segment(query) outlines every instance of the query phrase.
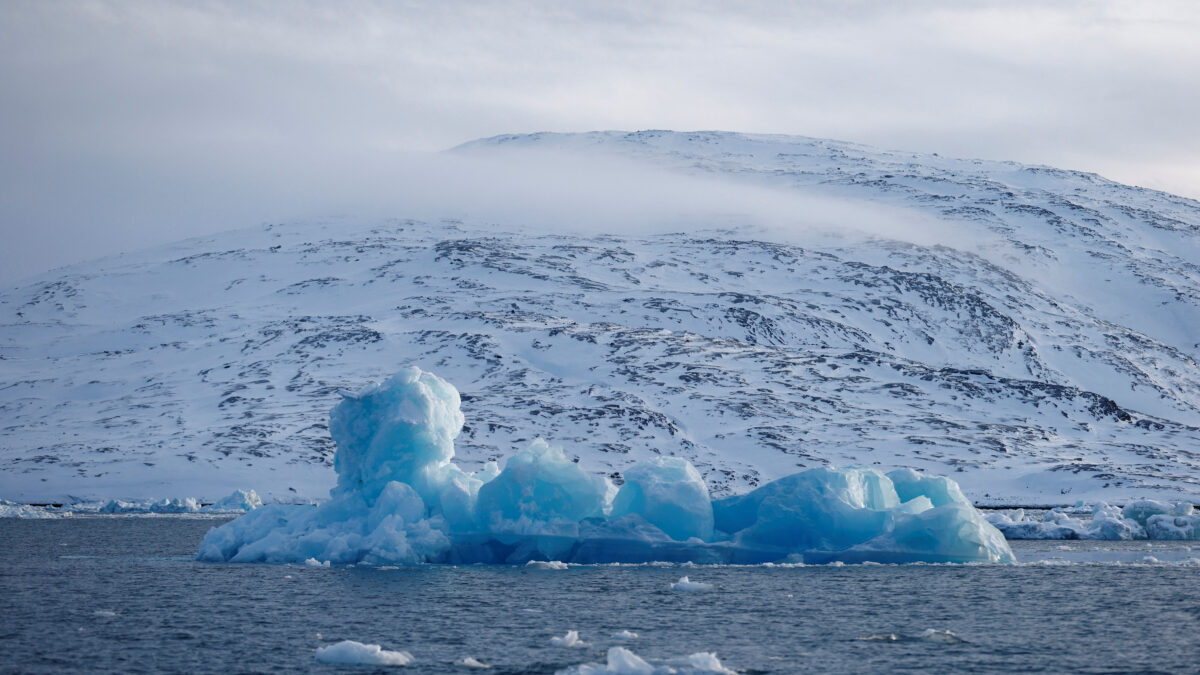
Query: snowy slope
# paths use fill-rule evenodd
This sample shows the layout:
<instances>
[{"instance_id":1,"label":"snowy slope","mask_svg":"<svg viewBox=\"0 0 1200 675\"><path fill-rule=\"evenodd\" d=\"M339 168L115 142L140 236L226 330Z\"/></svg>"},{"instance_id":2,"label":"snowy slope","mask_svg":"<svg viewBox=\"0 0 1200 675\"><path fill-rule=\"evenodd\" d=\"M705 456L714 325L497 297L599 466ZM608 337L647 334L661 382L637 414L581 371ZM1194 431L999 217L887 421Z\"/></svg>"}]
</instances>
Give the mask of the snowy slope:
<instances>
[{"instance_id":1,"label":"snowy slope","mask_svg":"<svg viewBox=\"0 0 1200 675\"><path fill-rule=\"evenodd\" d=\"M883 151L832 141L719 133L604 133L505 137L473 142L456 152L497 157L531 148L553 148L580 157L616 156L710 179L813 194L921 214L976 243L952 246L862 236L788 236L769 230L728 231L704 222L677 234L589 235L501 231L485 223L344 220L263 226L66 268L0 294L0 497L29 501L92 497L221 496L241 486L276 499L320 498L333 481L326 415L339 394L413 363L447 378L463 392L467 427L457 446L461 463L470 471L543 435L590 469L618 479L624 466L653 453L684 455L698 467L716 494L734 493L804 467L826 463L913 467L952 475L978 503L1057 503L1138 496L1200 496L1200 203L1075 172Z\"/></svg>"}]
</instances>

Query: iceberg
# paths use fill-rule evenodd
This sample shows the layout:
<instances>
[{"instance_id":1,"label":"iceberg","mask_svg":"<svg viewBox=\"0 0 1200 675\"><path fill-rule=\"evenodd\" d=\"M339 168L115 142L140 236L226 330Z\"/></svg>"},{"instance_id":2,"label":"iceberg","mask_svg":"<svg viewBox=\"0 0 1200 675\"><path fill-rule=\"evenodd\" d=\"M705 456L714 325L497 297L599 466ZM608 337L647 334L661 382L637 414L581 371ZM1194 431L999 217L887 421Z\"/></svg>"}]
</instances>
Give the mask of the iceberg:
<instances>
[{"instance_id":1,"label":"iceberg","mask_svg":"<svg viewBox=\"0 0 1200 675\"><path fill-rule=\"evenodd\" d=\"M457 389L437 376L412 366L355 393L346 393L330 414L330 433L337 446L334 467L338 479L327 500L318 505L266 505L209 531L199 547L198 560L216 562L302 563L309 559L340 565L362 563L381 564L460 563L524 564L541 561L548 570L564 564L661 561L706 563L833 562L1014 562L1013 554L1001 533L974 508L952 480L903 469L886 474L871 468L815 468L765 484L748 494L713 500L699 471L682 457L658 457L627 467L619 490L608 478L590 474L558 448L538 438L501 468L494 463L473 474L454 464L454 443L464 424Z\"/></svg>"},{"instance_id":2,"label":"iceberg","mask_svg":"<svg viewBox=\"0 0 1200 675\"><path fill-rule=\"evenodd\" d=\"M201 508L200 511L204 513L240 513L249 512L264 505L262 500L254 490L243 490L239 489L222 499Z\"/></svg>"}]
</instances>

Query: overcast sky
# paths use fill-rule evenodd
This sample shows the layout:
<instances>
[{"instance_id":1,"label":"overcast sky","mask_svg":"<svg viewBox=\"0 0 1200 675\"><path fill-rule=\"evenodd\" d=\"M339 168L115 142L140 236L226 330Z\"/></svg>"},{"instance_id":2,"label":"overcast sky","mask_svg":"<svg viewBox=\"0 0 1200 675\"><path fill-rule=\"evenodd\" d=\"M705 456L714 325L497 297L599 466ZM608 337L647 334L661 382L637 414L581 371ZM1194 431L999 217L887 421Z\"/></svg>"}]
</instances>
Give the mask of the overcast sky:
<instances>
[{"instance_id":1,"label":"overcast sky","mask_svg":"<svg viewBox=\"0 0 1200 675\"><path fill-rule=\"evenodd\" d=\"M54 266L191 235L337 210L373 212L385 204L389 180L401 181L417 154L500 133L665 128L800 134L945 155L1022 161L1097 172L1116 180L1200 198L1200 2L947 1L881 2L332 2L75 2L4 0L0 7L0 280L8 283Z\"/></svg>"}]
</instances>

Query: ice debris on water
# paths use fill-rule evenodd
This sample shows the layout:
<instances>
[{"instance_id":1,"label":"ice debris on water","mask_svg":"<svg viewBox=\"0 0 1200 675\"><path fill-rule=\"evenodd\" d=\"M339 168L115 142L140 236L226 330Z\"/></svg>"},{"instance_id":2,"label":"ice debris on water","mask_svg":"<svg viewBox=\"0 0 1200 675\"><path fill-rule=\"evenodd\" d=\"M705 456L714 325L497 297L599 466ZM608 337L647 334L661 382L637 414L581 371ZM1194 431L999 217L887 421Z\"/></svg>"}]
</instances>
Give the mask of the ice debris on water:
<instances>
[{"instance_id":1,"label":"ice debris on water","mask_svg":"<svg viewBox=\"0 0 1200 675\"><path fill-rule=\"evenodd\" d=\"M84 502L65 504L60 507L48 507L17 504L0 498L0 517L31 518L50 518L69 517L75 514L132 515L153 514L232 514L248 512L263 505L261 498L252 490L236 490L231 494L207 506L202 506L200 501L193 497L130 501L114 499L103 502Z\"/></svg>"},{"instance_id":2,"label":"ice debris on water","mask_svg":"<svg viewBox=\"0 0 1200 675\"><path fill-rule=\"evenodd\" d=\"M472 657L465 657L457 663L465 667L480 669L491 669L490 665L482 662Z\"/></svg>"},{"instance_id":3,"label":"ice debris on water","mask_svg":"<svg viewBox=\"0 0 1200 675\"><path fill-rule=\"evenodd\" d=\"M405 666L413 661L413 655L406 651L391 651L385 650L379 645L362 643L350 640L344 640L333 645L317 648L315 656L316 660L321 663L336 665L362 665Z\"/></svg>"},{"instance_id":4,"label":"ice debris on water","mask_svg":"<svg viewBox=\"0 0 1200 675\"><path fill-rule=\"evenodd\" d=\"M960 644L968 642L949 630L926 629L917 635L905 635L894 633L877 633L857 638L862 641L895 642L918 641L936 642L946 644Z\"/></svg>"},{"instance_id":5,"label":"ice debris on water","mask_svg":"<svg viewBox=\"0 0 1200 675\"><path fill-rule=\"evenodd\" d=\"M198 560L283 563L315 558L339 564L495 563L520 564L535 560L569 563L641 563L655 561L718 563L809 562L1014 562L1004 537L970 504L953 481L902 469L885 474L870 468L816 468L773 481L743 495L713 500L700 473L683 458L663 457L629 466L619 490L607 478L591 474L540 438L500 468L493 464L473 474L454 464L454 441L464 425L457 389L435 375L410 366L385 381L344 397L331 411L329 430L337 446L334 464L337 480L328 500L316 506L266 505L210 531L201 543Z\"/></svg>"},{"instance_id":6,"label":"ice debris on water","mask_svg":"<svg viewBox=\"0 0 1200 675\"><path fill-rule=\"evenodd\" d=\"M22 504L0 498L0 518L39 519L46 519L70 516L71 512L63 512L58 509Z\"/></svg>"},{"instance_id":7,"label":"ice debris on water","mask_svg":"<svg viewBox=\"0 0 1200 675\"><path fill-rule=\"evenodd\" d=\"M330 561L320 561L314 558L309 558L303 561L305 566L312 567L330 567Z\"/></svg>"},{"instance_id":8,"label":"ice debris on water","mask_svg":"<svg viewBox=\"0 0 1200 675\"><path fill-rule=\"evenodd\" d=\"M559 561L539 561L531 560L526 563L526 568L541 570L555 570L559 571L568 569L568 565L566 563Z\"/></svg>"},{"instance_id":9,"label":"ice debris on water","mask_svg":"<svg viewBox=\"0 0 1200 675\"><path fill-rule=\"evenodd\" d=\"M222 499L201 508L200 512L211 513L231 513L248 512L263 506L263 501L254 490L243 490L239 489Z\"/></svg>"},{"instance_id":10,"label":"ice debris on water","mask_svg":"<svg viewBox=\"0 0 1200 675\"><path fill-rule=\"evenodd\" d=\"M583 664L561 671L559 675L673 675L708 674L733 675L737 672L723 666L714 653L704 652L696 653L689 656L652 663L624 647L616 646L608 650L606 664Z\"/></svg>"},{"instance_id":11,"label":"ice debris on water","mask_svg":"<svg viewBox=\"0 0 1200 675\"><path fill-rule=\"evenodd\" d=\"M1195 514L1193 505L1187 502L1171 503L1147 499L1129 502L1123 507L1100 502L1093 506L1089 518L1083 517L1079 513L1060 509L1036 512L1023 509L999 510L988 514L987 519L1009 539L1172 540L1200 540L1200 515Z\"/></svg>"},{"instance_id":12,"label":"ice debris on water","mask_svg":"<svg viewBox=\"0 0 1200 675\"><path fill-rule=\"evenodd\" d=\"M687 592L708 591L714 589L712 584L691 581L688 576L684 576L679 581L675 582L670 585L671 590L676 591Z\"/></svg>"},{"instance_id":13,"label":"ice debris on water","mask_svg":"<svg viewBox=\"0 0 1200 675\"><path fill-rule=\"evenodd\" d=\"M580 648L589 646L589 643L581 640L578 631L570 630L563 636L555 636L550 638L550 644L557 647Z\"/></svg>"},{"instance_id":14,"label":"ice debris on water","mask_svg":"<svg viewBox=\"0 0 1200 675\"><path fill-rule=\"evenodd\" d=\"M611 636L613 640L624 641L629 641L638 639L639 635L635 632L627 630L621 630Z\"/></svg>"}]
</instances>

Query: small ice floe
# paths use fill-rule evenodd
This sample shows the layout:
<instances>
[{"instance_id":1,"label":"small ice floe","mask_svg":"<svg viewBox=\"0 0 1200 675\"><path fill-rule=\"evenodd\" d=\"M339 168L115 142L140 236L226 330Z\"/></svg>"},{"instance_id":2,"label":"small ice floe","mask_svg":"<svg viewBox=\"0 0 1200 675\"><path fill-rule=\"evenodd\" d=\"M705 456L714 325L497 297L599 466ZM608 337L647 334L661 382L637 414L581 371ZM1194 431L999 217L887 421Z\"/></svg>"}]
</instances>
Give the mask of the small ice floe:
<instances>
[{"instance_id":1,"label":"small ice floe","mask_svg":"<svg viewBox=\"0 0 1200 675\"><path fill-rule=\"evenodd\" d=\"M305 565L309 567L330 567L330 561L319 561L314 558L309 558L304 561Z\"/></svg>"},{"instance_id":2,"label":"small ice floe","mask_svg":"<svg viewBox=\"0 0 1200 675\"><path fill-rule=\"evenodd\" d=\"M927 629L916 635L905 635L893 633L877 633L857 638L857 640L864 641L893 642L906 642L917 641L938 642L946 644L959 644L968 642L949 630L941 631L933 629Z\"/></svg>"},{"instance_id":3,"label":"small ice floe","mask_svg":"<svg viewBox=\"0 0 1200 675\"><path fill-rule=\"evenodd\" d=\"M585 642L580 639L578 631L569 630L564 637L555 636L550 639L550 645L559 647L580 648L589 646L589 643Z\"/></svg>"},{"instance_id":4,"label":"small ice floe","mask_svg":"<svg viewBox=\"0 0 1200 675\"><path fill-rule=\"evenodd\" d=\"M117 617L117 612L110 610L97 610L93 612L94 616L101 617Z\"/></svg>"},{"instance_id":5,"label":"small ice floe","mask_svg":"<svg viewBox=\"0 0 1200 675\"><path fill-rule=\"evenodd\" d=\"M948 644L957 644L966 643L967 641L961 638L949 630L940 631L933 629L927 629L917 636L917 639L934 642L940 642Z\"/></svg>"},{"instance_id":6,"label":"small ice floe","mask_svg":"<svg viewBox=\"0 0 1200 675\"><path fill-rule=\"evenodd\" d=\"M526 563L525 567L528 569L545 570L564 570L568 569L568 565L566 563L559 561L537 561L531 560Z\"/></svg>"},{"instance_id":7,"label":"small ice floe","mask_svg":"<svg viewBox=\"0 0 1200 675\"><path fill-rule=\"evenodd\" d=\"M672 591L689 592L709 591L714 588L712 584L691 581L688 576L684 576L679 581L672 583L670 587Z\"/></svg>"},{"instance_id":8,"label":"small ice floe","mask_svg":"<svg viewBox=\"0 0 1200 675\"><path fill-rule=\"evenodd\" d=\"M472 657L465 657L457 663L458 665L471 668L482 669L488 669L492 667L488 664L484 663Z\"/></svg>"},{"instance_id":9,"label":"small ice floe","mask_svg":"<svg viewBox=\"0 0 1200 675\"><path fill-rule=\"evenodd\" d=\"M409 652L384 650L380 645L365 644L349 640L345 640L330 646L318 648L315 655L316 660L321 663L336 665L378 665L403 666L412 662L413 656Z\"/></svg>"},{"instance_id":10,"label":"small ice floe","mask_svg":"<svg viewBox=\"0 0 1200 675\"><path fill-rule=\"evenodd\" d=\"M612 640L625 641L630 641L638 639L639 635L637 633L627 630L622 630L612 635Z\"/></svg>"},{"instance_id":11,"label":"small ice floe","mask_svg":"<svg viewBox=\"0 0 1200 675\"><path fill-rule=\"evenodd\" d=\"M563 671L567 675L632 675L709 674L732 675L736 672L723 666L714 653L703 652L684 657L653 662L647 661L624 647L613 647L608 650L606 664L582 664Z\"/></svg>"},{"instance_id":12,"label":"small ice floe","mask_svg":"<svg viewBox=\"0 0 1200 675\"><path fill-rule=\"evenodd\" d=\"M1144 556L1141 561L1144 563L1153 564L1161 562L1159 559L1153 556Z\"/></svg>"}]
</instances>

